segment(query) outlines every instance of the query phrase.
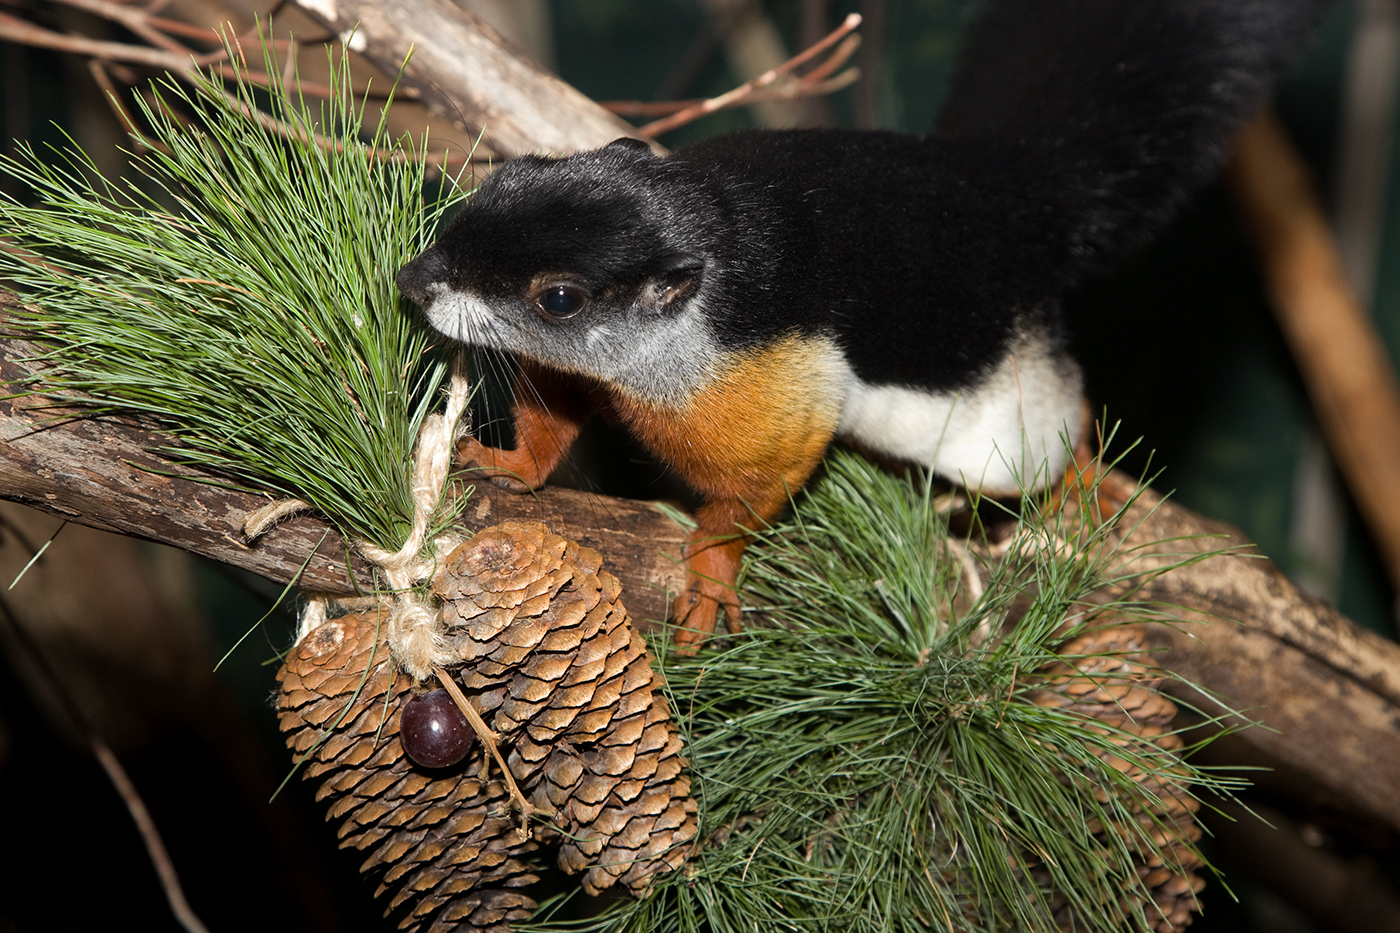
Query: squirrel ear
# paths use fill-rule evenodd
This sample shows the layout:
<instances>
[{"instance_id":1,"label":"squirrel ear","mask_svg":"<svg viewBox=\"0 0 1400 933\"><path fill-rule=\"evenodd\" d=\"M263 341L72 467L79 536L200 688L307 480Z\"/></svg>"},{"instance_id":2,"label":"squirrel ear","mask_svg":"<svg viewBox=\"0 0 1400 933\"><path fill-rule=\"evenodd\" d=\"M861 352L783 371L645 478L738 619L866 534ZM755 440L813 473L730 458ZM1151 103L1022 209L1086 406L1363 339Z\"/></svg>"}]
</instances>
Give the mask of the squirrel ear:
<instances>
[{"instance_id":1,"label":"squirrel ear","mask_svg":"<svg viewBox=\"0 0 1400 933\"><path fill-rule=\"evenodd\" d=\"M691 252L675 251L659 257L653 262L653 269L655 273L663 275L680 274L696 276L704 269L704 258Z\"/></svg>"},{"instance_id":2,"label":"squirrel ear","mask_svg":"<svg viewBox=\"0 0 1400 933\"><path fill-rule=\"evenodd\" d=\"M639 152L644 151L649 154L651 153L651 144L644 140L633 137L619 137L606 145L603 149L624 149Z\"/></svg>"},{"instance_id":3,"label":"squirrel ear","mask_svg":"<svg viewBox=\"0 0 1400 933\"><path fill-rule=\"evenodd\" d=\"M656 312L664 311L677 299L693 291L697 286L704 269L704 259L698 255L687 253L673 253L660 258L655 265L655 271L648 279L642 291L642 301Z\"/></svg>"}]
</instances>

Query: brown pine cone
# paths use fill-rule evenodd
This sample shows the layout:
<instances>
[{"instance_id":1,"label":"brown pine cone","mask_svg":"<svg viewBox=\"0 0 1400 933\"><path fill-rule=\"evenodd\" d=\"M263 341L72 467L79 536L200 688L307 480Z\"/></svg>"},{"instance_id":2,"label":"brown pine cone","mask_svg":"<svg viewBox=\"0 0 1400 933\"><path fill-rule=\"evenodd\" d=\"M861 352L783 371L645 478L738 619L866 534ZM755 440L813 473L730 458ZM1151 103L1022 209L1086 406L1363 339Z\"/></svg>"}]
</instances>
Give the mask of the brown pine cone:
<instances>
[{"instance_id":1,"label":"brown pine cone","mask_svg":"<svg viewBox=\"0 0 1400 933\"><path fill-rule=\"evenodd\" d=\"M341 845L369 853L360 870L377 874L383 879L375 896L391 895L385 914L401 913L400 929L438 933L463 926L491 933L508 933L510 921L528 919L537 904L519 889L537 880L525 859L537 845L519 834L500 775L482 782L483 751L479 743L463 765L441 774L419 770L406 758L399 740L400 711L411 692L411 678L393 668L384 636L387 609L331 619L307 635L288 657L278 676L282 686L279 698L280 724L299 760L305 755L304 777L323 778L316 799L332 799L328 818L340 820Z\"/></svg>"},{"instance_id":2,"label":"brown pine cone","mask_svg":"<svg viewBox=\"0 0 1400 933\"><path fill-rule=\"evenodd\" d=\"M1177 710L1175 704L1158 690L1164 677L1138 660L1147 646L1141 625L1113 625L1085 633L1062 646L1059 653L1069 659L1052 665L1037 676L1042 686L1030 696L1038 705L1072 710L1114 731L1111 744L1128 749L1178 751L1183 744L1179 736L1169 731ZM1197 871L1203 863L1191 848L1202 834L1194 816L1200 806L1187 787L1165 775L1150 776L1128 760L1103 750L1098 756L1139 783L1142 793L1133 796L1138 825L1169 857L1143 852L1136 870L1153 902L1144 907L1156 933L1176 933L1190 925L1204 881ZM1066 908L1056 916L1062 930L1075 928ZM1135 839L1132 827L1112 828L1126 839ZM1099 801L1106 801L1109 789L1095 788Z\"/></svg>"},{"instance_id":3,"label":"brown pine cone","mask_svg":"<svg viewBox=\"0 0 1400 933\"><path fill-rule=\"evenodd\" d=\"M655 872L677 868L684 860L698 826L679 734L670 718L661 678L619 600L621 584L601 567L601 555L551 533L540 523L508 522L479 533L448 556L433 588L446 604L442 613L449 643L464 662L458 679L509 751L509 767L534 806L557 815L542 837L560 837L559 865L569 872L585 871L582 883L594 895L620 880L634 895L645 893Z\"/></svg>"},{"instance_id":4,"label":"brown pine cone","mask_svg":"<svg viewBox=\"0 0 1400 933\"><path fill-rule=\"evenodd\" d=\"M558 863L594 895L620 881L634 894L644 894L656 872L680 867L698 828L680 739L644 643L630 625L616 578L602 571L600 555L550 533L539 523L508 523L481 532L448 556L434 585L446 638L463 662L453 675L491 730L523 795L552 819L535 828L541 841L559 843ZM369 851L362 870L383 873L378 895L390 895L389 911L402 914L402 928L508 930L510 921L526 919L537 905L519 889L537 880L525 859L538 845L519 831L519 812L482 736L463 761L437 772L415 767L404 754L399 734L403 705L419 688L393 666L384 637L388 609L330 620L304 638L281 670L281 725L294 749L308 758L304 776L324 778L317 799L331 798L330 818L340 819L342 844Z\"/></svg>"}]
</instances>

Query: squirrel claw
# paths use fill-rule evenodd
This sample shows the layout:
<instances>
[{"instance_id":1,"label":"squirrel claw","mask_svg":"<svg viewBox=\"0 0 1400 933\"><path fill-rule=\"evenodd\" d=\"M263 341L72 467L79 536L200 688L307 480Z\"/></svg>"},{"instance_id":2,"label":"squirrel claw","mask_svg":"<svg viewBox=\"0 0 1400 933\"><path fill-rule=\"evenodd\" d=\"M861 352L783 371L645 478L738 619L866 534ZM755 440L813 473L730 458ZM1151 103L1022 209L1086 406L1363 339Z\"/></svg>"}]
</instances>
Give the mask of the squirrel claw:
<instances>
[{"instance_id":1,"label":"squirrel claw","mask_svg":"<svg viewBox=\"0 0 1400 933\"><path fill-rule=\"evenodd\" d=\"M726 586L713 580L695 576L686 590L676 598L673 608L673 616L677 626L674 637L678 653L685 656L693 655L715 630L721 607L723 608L729 633L739 633L742 629L741 607L734 586Z\"/></svg>"},{"instance_id":2,"label":"squirrel claw","mask_svg":"<svg viewBox=\"0 0 1400 933\"><path fill-rule=\"evenodd\" d=\"M467 468L473 476L486 479L494 485L515 493L526 493L537 487L540 483L532 485L517 471L502 463L516 452L487 447L473 437L464 437L457 442L454 463L459 468Z\"/></svg>"}]
</instances>

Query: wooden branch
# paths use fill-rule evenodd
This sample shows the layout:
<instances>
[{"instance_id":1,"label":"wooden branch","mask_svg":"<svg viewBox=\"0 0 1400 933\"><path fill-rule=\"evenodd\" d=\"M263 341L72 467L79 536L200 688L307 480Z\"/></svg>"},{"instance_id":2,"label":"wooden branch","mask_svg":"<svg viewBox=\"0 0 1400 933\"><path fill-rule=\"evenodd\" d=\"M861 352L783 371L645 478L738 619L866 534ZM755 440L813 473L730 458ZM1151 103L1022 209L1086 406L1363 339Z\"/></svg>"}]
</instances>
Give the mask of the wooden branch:
<instances>
[{"instance_id":1,"label":"wooden branch","mask_svg":"<svg viewBox=\"0 0 1400 933\"><path fill-rule=\"evenodd\" d=\"M171 463L151 451L172 441L127 419L63 417L34 399L0 400L0 498L21 503L99 529L150 539L252 571L281 583L292 579L314 551L301 582L305 589L339 595L353 594L357 580L369 581L370 565L352 555L345 541L324 522L306 515L290 518L250 544L242 533L247 514L269 503L267 498L198 481L206 475ZM631 613L639 619L662 619L682 577L678 558L686 533L653 504L604 498L571 490L548 489L536 497L514 495L484 483L467 506L463 523L472 530L510 519L532 519L601 552L626 589ZM7 382L27 376L31 369L19 360L32 355L32 347L17 341L0 341L0 379Z\"/></svg>"},{"instance_id":2,"label":"wooden branch","mask_svg":"<svg viewBox=\"0 0 1400 933\"><path fill-rule=\"evenodd\" d=\"M1123 525L1139 523L1125 544L1139 549L1128 568L1147 581L1139 596L1174 608L1181 625L1150 624L1148 637L1156 650L1155 663L1201 687L1262 724L1244 731L1241 738L1293 766L1357 811L1400 827L1400 646L1360 626L1295 587L1271 562L1260 556L1239 531L1164 500L1150 490L1144 493ZM1232 550L1153 577L1154 571L1182 559L1184 555L1216 552L1228 548ZM1177 686L1181 698L1211 714L1225 712L1208 698Z\"/></svg>"},{"instance_id":3,"label":"wooden branch","mask_svg":"<svg viewBox=\"0 0 1400 933\"><path fill-rule=\"evenodd\" d=\"M1323 433L1381 553L1392 586L1400 587L1400 387L1382 339L1346 279L1344 267L1307 169L1275 116L1266 114L1239 134L1227 179L1258 252L1274 311L1307 387Z\"/></svg>"},{"instance_id":4,"label":"wooden branch","mask_svg":"<svg viewBox=\"0 0 1400 933\"><path fill-rule=\"evenodd\" d=\"M42 427L43 414L4 402L0 404L0 497L99 529L157 541L248 570L282 583L292 579L314 549L302 581L304 588L340 596L355 593L354 576L369 581L370 566L356 556L347 561L347 544L324 522L306 515L289 519L250 544L241 529L248 514L270 501L263 497L198 482L199 473L164 461L149 449L171 440L126 421L107 419L74 420ZM606 498L567 489L545 489L537 497L519 496L485 485L477 490L466 511L463 524L473 530L510 519L536 520L604 554L606 566L624 582L633 616L661 619L682 577L678 561L685 533L653 504Z\"/></svg>"},{"instance_id":5,"label":"wooden branch","mask_svg":"<svg viewBox=\"0 0 1400 933\"><path fill-rule=\"evenodd\" d=\"M403 69L402 80L432 112L464 129L483 131L492 150L506 157L541 151L560 155L600 146L622 136L639 136L636 130L521 54L507 47L486 23L449 0L417 0L413 3L385 3L374 0L298 0L298 7L350 41L351 49L360 52L387 74L394 75L411 51L412 57Z\"/></svg>"},{"instance_id":6,"label":"wooden branch","mask_svg":"<svg viewBox=\"0 0 1400 933\"><path fill-rule=\"evenodd\" d=\"M1245 710L1268 727L1247 729L1243 738L1298 768L1358 811L1400 826L1400 649L1299 592L1271 563L1243 549L1154 576L1154 572L1188 553L1199 554L1245 543L1237 531L1189 512L1147 490L1123 525L1134 528L1124 547L1136 548L1130 570L1146 581L1142 597L1181 607L1182 626L1151 625L1159 663ZM44 426L46 414L13 400L0 403L0 495L88 525L168 543L285 582L316 549L306 574L307 587L336 594L351 593L344 542L313 517L293 518L250 545L242 536L242 522L267 499L196 482L197 473L171 465L149 451L169 440L125 420L69 420ZM483 484L466 507L464 523L474 529L512 518L533 518L603 554L606 566L622 580L628 608L637 619L661 619L682 578L679 556L686 533L655 505L560 489L523 497ZM28 352L22 344L0 341L0 377L11 379L28 372L17 359ZM355 572L365 579L366 565L353 561ZM1184 696L1194 704L1210 707L1200 696Z\"/></svg>"}]
</instances>

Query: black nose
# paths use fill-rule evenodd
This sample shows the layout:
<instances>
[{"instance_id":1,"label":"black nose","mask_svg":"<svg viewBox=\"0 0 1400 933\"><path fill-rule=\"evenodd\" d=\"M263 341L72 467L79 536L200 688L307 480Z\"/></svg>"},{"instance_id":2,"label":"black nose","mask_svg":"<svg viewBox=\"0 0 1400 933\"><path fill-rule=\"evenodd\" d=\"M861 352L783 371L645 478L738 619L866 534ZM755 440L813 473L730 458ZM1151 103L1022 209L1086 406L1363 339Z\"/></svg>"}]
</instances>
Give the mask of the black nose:
<instances>
[{"instance_id":1,"label":"black nose","mask_svg":"<svg viewBox=\"0 0 1400 933\"><path fill-rule=\"evenodd\" d=\"M431 286L445 281L448 270L447 262L440 251L436 249L430 249L402 267L397 274L396 283L402 293L419 304L425 304L432 298Z\"/></svg>"}]
</instances>

